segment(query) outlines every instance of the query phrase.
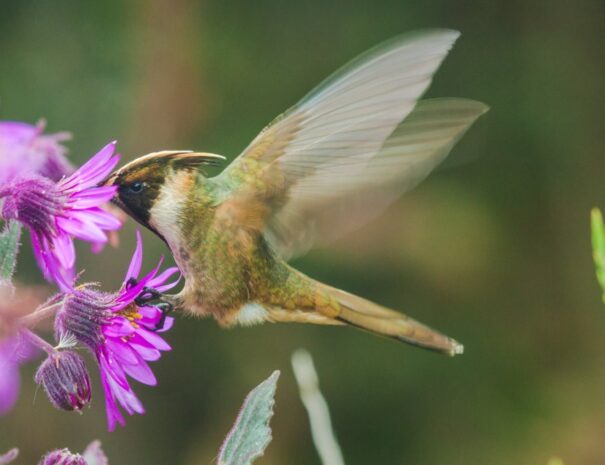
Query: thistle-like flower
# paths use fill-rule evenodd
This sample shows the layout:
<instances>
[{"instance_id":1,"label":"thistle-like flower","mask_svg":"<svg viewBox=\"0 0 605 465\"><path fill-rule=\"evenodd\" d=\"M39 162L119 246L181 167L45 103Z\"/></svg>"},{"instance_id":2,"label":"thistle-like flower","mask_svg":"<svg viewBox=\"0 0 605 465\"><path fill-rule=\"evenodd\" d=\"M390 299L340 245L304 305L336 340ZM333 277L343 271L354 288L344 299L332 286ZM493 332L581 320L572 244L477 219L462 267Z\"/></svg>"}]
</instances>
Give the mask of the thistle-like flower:
<instances>
[{"instance_id":1,"label":"thistle-like flower","mask_svg":"<svg viewBox=\"0 0 605 465\"><path fill-rule=\"evenodd\" d=\"M39 465L108 465L108 461L102 449L99 441L94 441L90 443L82 454L73 454L67 448L52 451L45 455L39 463Z\"/></svg>"},{"instance_id":2,"label":"thistle-like flower","mask_svg":"<svg viewBox=\"0 0 605 465\"><path fill-rule=\"evenodd\" d=\"M55 320L55 331L57 340L70 333L93 353L97 360L105 396L109 431L114 430L116 423L125 424L119 405L129 414L144 413L142 404L130 387L128 376L146 385L155 385L157 381L147 362L159 360L162 351L170 350L170 346L156 333L167 330L172 326L173 318L164 316L163 302L151 303L153 299L176 285L178 281L167 283L171 276L178 272L178 268L169 268L158 275L162 260L149 274L138 280L142 262L143 252L140 235L137 231L137 245L121 289L115 293L102 292L95 285L87 284L79 286L67 294Z\"/></svg>"},{"instance_id":3,"label":"thistle-like flower","mask_svg":"<svg viewBox=\"0 0 605 465\"><path fill-rule=\"evenodd\" d=\"M106 231L113 231L121 228L121 221L100 207L115 195L115 187L96 187L114 168L120 158L115 153L115 141L106 146L74 173L56 183L45 177L37 176L16 180L0 189L0 199L5 198L1 216L5 219L18 220L30 229L34 253L38 263L47 279L56 282L63 291L69 291L73 286L75 263L74 237L92 243L95 251L108 240Z\"/></svg>"},{"instance_id":4,"label":"thistle-like flower","mask_svg":"<svg viewBox=\"0 0 605 465\"><path fill-rule=\"evenodd\" d=\"M47 135L43 134L46 122L42 121L35 125L19 122L1 121L0 126L0 185L17 177L32 174L38 174L56 181L73 172L74 168L65 156L67 149L60 143L71 138L70 134L65 132Z\"/></svg>"},{"instance_id":5,"label":"thistle-like flower","mask_svg":"<svg viewBox=\"0 0 605 465\"><path fill-rule=\"evenodd\" d=\"M74 352L63 350L48 355L47 359L41 364L37 371L34 379L37 384L42 385L52 404L57 408L70 411L73 410L79 411L85 406L89 404L91 399L91 385L89 375L84 361L81 356Z\"/></svg>"}]
</instances>

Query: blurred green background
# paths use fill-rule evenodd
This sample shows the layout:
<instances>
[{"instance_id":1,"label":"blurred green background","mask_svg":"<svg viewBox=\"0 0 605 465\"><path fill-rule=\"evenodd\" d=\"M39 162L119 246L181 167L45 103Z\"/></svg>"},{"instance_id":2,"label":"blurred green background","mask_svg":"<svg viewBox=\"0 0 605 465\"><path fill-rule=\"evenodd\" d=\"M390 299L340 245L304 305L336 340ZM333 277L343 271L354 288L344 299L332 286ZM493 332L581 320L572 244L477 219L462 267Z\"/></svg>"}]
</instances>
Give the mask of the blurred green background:
<instances>
[{"instance_id":1,"label":"blurred green background","mask_svg":"<svg viewBox=\"0 0 605 465\"><path fill-rule=\"evenodd\" d=\"M167 337L175 349L153 365L160 382L158 388L135 386L149 413L128 419L126 428L107 434L102 396L97 382L93 406L81 416L55 411L30 380L35 367L27 366L21 399L12 414L0 419L0 451L17 445L23 451L19 463L34 463L48 449L67 446L80 451L93 438L101 439L112 464L211 464L246 392L276 369L284 371L278 389L273 442L259 464L319 464L289 364L290 352L304 345L314 356L347 464L467 465L542 464L556 453L568 464L605 464L605 318L593 272L589 235L589 209L604 204L605 138L603 123L605 62L603 58L605 3L599 1L360 1L309 0L305 2L160 0L138 1L3 1L0 16L0 119L48 120L48 131L71 130L76 138L69 144L72 160L80 164L111 139L118 139L124 161L156 149L197 149L235 157L267 122L299 99L320 80L360 52L398 33L420 28L445 27L461 30L462 36L437 75L428 95L476 98L492 107L455 148L449 168L442 168L373 223L324 250L316 250L293 264L312 276L407 313L465 343L466 355L451 359L350 330L290 325L221 331L213 321L181 318ZM134 224L130 221L122 233L122 245L95 257L83 248L78 262L88 280L100 280L108 290L119 285L134 243ZM17 277L28 283L42 282L25 246ZM148 232L144 236L149 266L168 251Z\"/></svg>"}]
</instances>

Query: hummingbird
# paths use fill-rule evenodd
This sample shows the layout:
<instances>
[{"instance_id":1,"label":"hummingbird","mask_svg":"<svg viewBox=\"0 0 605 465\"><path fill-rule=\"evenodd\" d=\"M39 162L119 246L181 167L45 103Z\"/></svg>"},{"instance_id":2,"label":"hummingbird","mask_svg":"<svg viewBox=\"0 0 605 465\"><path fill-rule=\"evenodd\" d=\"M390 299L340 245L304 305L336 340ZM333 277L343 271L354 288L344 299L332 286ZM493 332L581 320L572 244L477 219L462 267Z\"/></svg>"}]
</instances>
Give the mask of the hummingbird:
<instances>
[{"instance_id":1,"label":"hummingbird","mask_svg":"<svg viewBox=\"0 0 605 465\"><path fill-rule=\"evenodd\" d=\"M460 33L452 30L428 30L394 38L366 52L324 80L294 106L268 124L236 159L219 174L209 178L205 167L219 164L227 158L217 154L178 150L159 151L139 157L111 174L103 184L118 186L113 203L166 242L186 281L181 292L166 298L170 306L198 316L213 316L222 327L270 322L289 322L350 326L449 355L463 353L462 344L401 313L315 280L290 266L286 261L361 225L383 212L390 203L424 179L447 155L457 141L488 107L477 101L455 98L420 99Z\"/></svg>"}]
</instances>

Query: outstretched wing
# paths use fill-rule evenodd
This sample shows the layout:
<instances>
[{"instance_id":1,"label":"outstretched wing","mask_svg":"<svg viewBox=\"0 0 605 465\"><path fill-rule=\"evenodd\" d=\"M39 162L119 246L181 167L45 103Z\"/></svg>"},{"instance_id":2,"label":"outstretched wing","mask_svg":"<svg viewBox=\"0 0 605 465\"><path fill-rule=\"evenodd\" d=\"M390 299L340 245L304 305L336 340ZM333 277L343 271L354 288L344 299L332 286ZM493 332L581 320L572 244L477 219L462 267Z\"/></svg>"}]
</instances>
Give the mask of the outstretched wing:
<instances>
[{"instance_id":1,"label":"outstretched wing","mask_svg":"<svg viewBox=\"0 0 605 465\"><path fill-rule=\"evenodd\" d=\"M270 244L283 256L290 257L306 251L316 239L329 240L354 227L360 225L382 210L401 193L417 184L442 160L459 137L486 108L481 103L457 99L431 100L417 104L418 99L428 87L434 73L459 35L457 31L435 30L394 39L366 53L327 79L295 106L264 129L246 149L219 177L229 192L220 209L231 215L239 209L239 220L249 218L263 233ZM255 214L244 214L247 208Z\"/></svg>"}]
</instances>

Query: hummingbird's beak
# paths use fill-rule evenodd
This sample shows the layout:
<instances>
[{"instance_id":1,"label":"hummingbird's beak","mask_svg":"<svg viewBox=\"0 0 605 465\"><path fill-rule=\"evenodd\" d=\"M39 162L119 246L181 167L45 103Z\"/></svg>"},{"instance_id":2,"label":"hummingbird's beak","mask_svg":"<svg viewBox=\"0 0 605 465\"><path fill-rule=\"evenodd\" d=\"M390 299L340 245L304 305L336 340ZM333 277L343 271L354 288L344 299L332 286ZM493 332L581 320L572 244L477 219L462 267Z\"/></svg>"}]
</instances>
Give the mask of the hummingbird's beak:
<instances>
[{"instance_id":1,"label":"hummingbird's beak","mask_svg":"<svg viewBox=\"0 0 605 465\"><path fill-rule=\"evenodd\" d=\"M107 178L99 183L98 183L97 187L101 187L110 186L114 184L117 177L117 171L116 171L112 173L107 177Z\"/></svg>"}]
</instances>

